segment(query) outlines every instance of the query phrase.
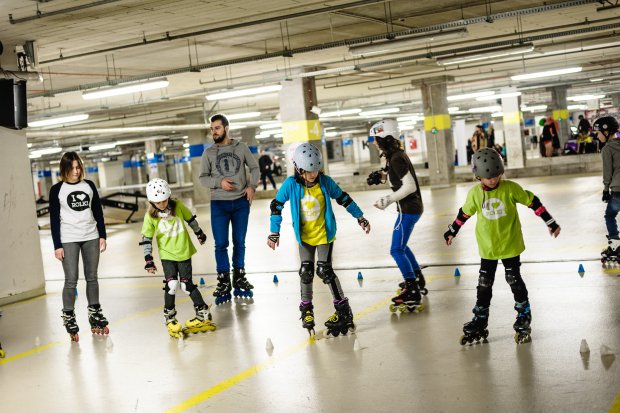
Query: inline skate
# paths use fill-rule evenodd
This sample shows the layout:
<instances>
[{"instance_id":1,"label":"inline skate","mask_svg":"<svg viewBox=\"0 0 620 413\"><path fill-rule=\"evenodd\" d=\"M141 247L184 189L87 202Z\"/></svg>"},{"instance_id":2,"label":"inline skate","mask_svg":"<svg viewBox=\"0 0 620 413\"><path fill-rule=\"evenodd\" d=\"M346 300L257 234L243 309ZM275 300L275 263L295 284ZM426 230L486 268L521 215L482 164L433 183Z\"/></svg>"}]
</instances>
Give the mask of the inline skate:
<instances>
[{"instance_id":1,"label":"inline skate","mask_svg":"<svg viewBox=\"0 0 620 413\"><path fill-rule=\"evenodd\" d=\"M222 272L217 275L218 284L213 294L215 298L215 304L219 305L228 301L232 299L231 293L231 289L230 272Z\"/></svg>"},{"instance_id":2,"label":"inline skate","mask_svg":"<svg viewBox=\"0 0 620 413\"><path fill-rule=\"evenodd\" d=\"M64 311L64 309L62 313L63 325L65 326L67 333L69 333L72 342L79 342L79 328L76 321L75 312L73 311Z\"/></svg>"},{"instance_id":3,"label":"inline skate","mask_svg":"<svg viewBox=\"0 0 620 413\"><path fill-rule=\"evenodd\" d=\"M424 295L428 295L428 291L425 287L426 284L424 276L421 270L414 270L415 276L416 274L416 279L420 293L420 294ZM405 281L404 281L399 284L399 289L397 290L397 294L400 294L402 290L405 286Z\"/></svg>"},{"instance_id":4,"label":"inline skate","mask_svg":"<svg viewBox=\"0 0 620 413\"><path fill-rule=\"evenodd\" d=\"M5 352L2 348L0 343L0 358L5 358Z\"/></svg>"},{"instance_id":5,"label":"inline skate","mask_svg":"<svg viewBox=\"0 0 620 413\"><path fill-rule=\"evenodd\" d=\"M410 278L405 280L402 290L397 296L392 298L392 303L389 308L390 312L394 313L398 311L402 313L406 311L413 312L420 312L424 310L424 305L420 303L421 299L419 285L417 279Z\"/></svg>"},{"instance_id":6,"label":"inline skate","mask_svg":"<svg viewBox=\"0 0 620 413\"><path fill-rule=\"evenodd\" d=\"M601 259L602 265L604 269L620 269L620 239L614 239L607 236L608 242L608 246L605 250L601 252Z\"/></svg>"},{"instance_id":7,"label":"inline skate","mask_svg":"<svg viewBox=\"0 0 620 413\"><path fill-rule=\"evenodd\" d=\"M313 305L311 301L302 301L299 306L299 309L301 313L302 327L308 330L309 335L312 337L315 335L315 329L314 331L315 323L313 309Z\"/></svg>"},{"instance_id":8,"label":"inline skate","mask_svg":"<svg viewBox=\"0 0 620 413\"><path fill-rule=\"evenodd\" d=\"M327 330L326 335L332 335L335 337L339 336L340 334L345 335L349 332L355 332L355 325L353 321L353 314L348 302L347 298L344 299L339 301L337 300L334 301L335 313L331 316L328 319L325 323Z\"/></svg>"},{"instance_id":9,"label":"inline skate","mask_svg":"<svg viewBox=\"0 0 620 413\"><path fill-rule=\"evenodd\" d=\"M487 328L488 324L489 308L484 308L476 306L473 310L474 316L471 322L464 323L463 330L464 335L460 339L460 344L463 345L470 343L483 341L483 343L488 343L487 338L489 333Z\"/></svg>"},{"instance_id":10,"label":"inline skate","mask_svg":"<svg viewBox=\"0 0 620 413\"><path fill-rule=\"evenodd\" d=\"M514 309L517 311L517 317L513 327L515 331L515 343L520 344L531 342L531 330L530 326L531 322L531 311L530 306L528 301L521 303L515 303Z\"/></svg>"},{"instance_id":11,"label":"inline skate","mask_svg":"<svg viewBox=\"0 0 620 413\"><path fill-rule=\"evenodd\" d=\"M250 284L246 277L246 273L244 268L233 268L233 289L234 287L233 295L236 297L249 298L253 297L253 291L254 285Z\"/></svg>"},{"instance_id":12,"label":"inline skate","mask_svg":"<svg viewBox=\"0 0 620 413\"><path fill-rule=\"evenodd\" d=\"M185 326L183 329L183 334L211 331L216 331L216 326L211 320L212 318L209 309L208 305L204 304L206 305L199 307L195 307L196 317L186 321Z\"/></svg>"},{"instance_id":13,"label":"inline skate","mask_svg":"<svg viewBox=\"0 0 620 413\"><path fill-rule=\"evenodd\" d=\"M184 338L184 333L182 327L178 321L177 322L176 316L177 312L175 308L170 309L164 308L165 325L167 326L168 332L171 337L176 338Z\"/></svg>"},{"instance_id":14,"label":"inline skate","mask_svg":"<svg viewBox=\"0 0 620 413\"><path fill-rule=\"evenodd\" d=\"M91 332L94 334L105 335L109 334L108 321L102 313L101 307L98 303L97 305L88 306L88 319L91 326Z\"/></svg>"}]
</instances>

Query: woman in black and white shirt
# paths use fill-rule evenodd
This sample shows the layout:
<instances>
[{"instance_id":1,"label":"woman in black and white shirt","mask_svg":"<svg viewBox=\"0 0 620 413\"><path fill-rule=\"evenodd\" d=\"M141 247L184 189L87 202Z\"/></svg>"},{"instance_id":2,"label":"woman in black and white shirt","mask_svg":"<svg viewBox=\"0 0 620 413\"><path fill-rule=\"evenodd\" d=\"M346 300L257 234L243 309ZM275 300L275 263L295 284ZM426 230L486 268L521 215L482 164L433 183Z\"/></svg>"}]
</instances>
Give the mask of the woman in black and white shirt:
<instances>
[{"instance_id":1,"label":"woman in black and white shirt","mask_svg":"<svg viewBox=\"0 0 620 413\"><path fill-rule=\"evenodd\" d=\"M84 274L87 284L86 289L89 322L93 333L108 334L108 322L102 313L99 301L99 288L97 274L100 253L106 250L106 235L102 207L97 190L93 182L84 179L84 168L82 160L76 152L67 152L62 157L60 163L60 182L51 187L49 196L51 229L56 258L62 262L65 278L62 296L63 304L62 316L64 324L73 341L78 341L78 328L74 312L75 294L79 271L79 256L82 255Z\"/></svg>"},{"instance_id":2,"label":"woman in black and white shirt","mask_svg":"<svg viewBox=\"0 0 620 413\"><path fill-rule=\"evenodd\" d=\"M415 171L408 157L401 147L398 123L392 119L386 119L373 124L369 134L386 160L386 166L382 171L382 181L387 180L392 190L390 194L382 197L373 205L382 210L386 208L392 203L396 203L399 214L394 227L390 252L403 276L404 280L400 285L402 292L392 299L393 303L390 308L393 311L423 311L420 293L426 294L425 281L420 267L415 256L407 244L415 225L423 214L423 203Z\"/></svg>"}]
</instances>

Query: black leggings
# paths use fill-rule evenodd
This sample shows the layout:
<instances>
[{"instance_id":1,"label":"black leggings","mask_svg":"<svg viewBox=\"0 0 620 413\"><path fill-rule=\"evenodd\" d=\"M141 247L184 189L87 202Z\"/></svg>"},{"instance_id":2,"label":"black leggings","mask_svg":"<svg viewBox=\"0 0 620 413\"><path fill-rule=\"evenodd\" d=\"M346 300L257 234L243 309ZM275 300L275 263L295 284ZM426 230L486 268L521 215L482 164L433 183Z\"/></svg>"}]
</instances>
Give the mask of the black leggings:
<instances>
[{"instance_id":1,"label":"black leggings","mask_svg":"<svg viewBox=\"0 0 620 413\"><path fill-rule=\"evenodd\" d=\"M494 283L498 260L481 259L479 282L477 288L477 299L476 306L486 308L490 306L492 295L492 288ZM505 277L513 293L515 301L520 303L528 301L528 291L520 273L520 256L509 258L501 260L505 268Z\"/></svg>"},{"instance_id":2,"label":"black leggings","mask_svg":"<svg viewBox=\"0 0 620 413\"><path fill-rule=\"evenodd\" d=\"M172 295L168 293L169 290L168 281L176 279L180 280L181 283L185 283L187 292L188 292L195 307L203 307L206 305L201 293L193 282L192 277L192 268L191 259L187 259L189 260L181 261L161 260L164 273L164 303L165 308L170 310L175 308L175 301L176 295ZM178 294L180 291L180 287L176 292Z\"/></svg>"}]
</instances>

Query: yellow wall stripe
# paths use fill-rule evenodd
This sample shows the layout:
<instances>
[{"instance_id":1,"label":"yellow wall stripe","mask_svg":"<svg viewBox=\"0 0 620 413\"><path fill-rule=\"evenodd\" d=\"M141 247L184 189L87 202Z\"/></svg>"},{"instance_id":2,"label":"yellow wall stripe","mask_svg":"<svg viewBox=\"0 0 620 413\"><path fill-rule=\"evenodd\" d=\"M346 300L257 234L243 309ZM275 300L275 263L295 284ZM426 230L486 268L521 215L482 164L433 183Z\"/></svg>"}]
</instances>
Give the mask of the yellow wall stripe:
<instances>
[{"instance_id":1,"label":"yellow wall stripe","mask_svg":"<svg viewBox=\"0 0 620 413\"><path fill-rule=\"evenodd\" d=\"M424 120L424 127L425 131L430 132L434 128L440 131L442 130L451 129L451 120L449 114L438 114L440 115L428 116L425 115Z\"/></svg>"},{"instance_id":2,"label":"yellow wall stripe","mask_svg":"<svg viewBox=\"0 0 620 413\"><path fill-rule=\"evenodd\" d=\"M321 138L321 129L319 120L302 120L298 121L282 122L283 143L306 142L320 140Z\"/></svg>"},{"instance_id":3,"label":"yellow wall stripe","mask_svg":"<svg viewBox=\"0 0 620 413\"><path fill-rule=\"evenodd\" d=\"M521 112L517 111L515 112L504 112L503 115L503 123L506 124L520 124L521 120Z\"/></svg>"},{"instance_id":4,"label":"yellow wall stripe","mask_svg":"<svg viewBox=\"0 0 620 413\"><path fill-rule=\"evenodd\" d=\"M552 115L555 121L556 120L567 120L569 116L569 111L566 109L560 109L558 110L553 110Z\"/></svg>"}]
</instances>

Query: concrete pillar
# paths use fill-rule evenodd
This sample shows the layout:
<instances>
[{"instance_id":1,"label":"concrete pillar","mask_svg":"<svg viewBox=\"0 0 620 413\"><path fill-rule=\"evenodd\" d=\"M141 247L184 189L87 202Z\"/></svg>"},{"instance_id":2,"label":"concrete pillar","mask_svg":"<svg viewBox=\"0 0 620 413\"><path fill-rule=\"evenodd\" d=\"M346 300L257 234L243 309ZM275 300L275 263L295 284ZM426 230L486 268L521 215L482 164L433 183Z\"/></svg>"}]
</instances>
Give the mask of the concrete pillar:
<instances>
[{"instance_id":1,"label":"concrete pillar","mask_svg":"<svg viewBox=\"0 0 620 413\"><path fill-rule=\"evenodd\" d=\"M30 163L25 130L16 131L0 127L0 139L3 143L0 153L0 163L4 172L0 175L0 192L3 200L0 204L0 225L2 232L0 239L0 261L2 265L2 276L0 276L0 305L3 305L45 294L45 282L40 239L36 213L36 205L33 201L32 184L32 171ZM51 254L52 250L48 250L45 254ZM45 194L46 200L49 194Z\"/></svg>"},{"instance_id":2,"label":"concrete pillar","mask_svg":"<svg viewBox=\"0 0 620 413\"><path fill-rule=\"evenodd\" d=\"M41 196L47 201L51 187L55 182L49 162L35 162L32 166L32 174L35 187L35 195L38 200Z\"/></svg>"},{"instance_id":3,"label":"concrete pillar","mask_svg":"<svg viewBox=\"0 0 620 413\"><path fill-rule=\"evenodd\" d=\"M99 181L102 188L108 188L113 187L122 186L125 178L123 165L123 161L111 161L107 162L99 162L97 166L99 174Z\"/></svg>"},{"instance_id":4,"label":"concrete pillar","mask_svg":"<svg viewBox=\"0 0 620 413\"><path fill-rule=\"evenodd\" d=\"M90 165L85 165L85 178L92 181L95 185L96 187L100 187L99 169L97 165L95 164L88 164Z\"/></svg>"},{"instance_id":5,"label":"concrete pillar","mask_svg":"<svg viewBox=\"0 0 620 413\"><path fill-rule=\"evenodd\" d=\"M525 165L525 150L523 142L522 125L520 106L520 99L517 95L512 97L505 97L501 99L502 110L503 114L503 125L504 139L506 147L507 161L508 168L523 168ZM507 94L512 92L516 92L516 88L505 88L501 90L501 94ZM567 123L568 115L564 122Z\"/></svg>"},{"instance_id":6,"label":"concrete pillar","mask_svg":"<svg viewBox=\"0 0 620 413\"><path fill-rule=\"evenodd\" d=\"M613 107L617 108L620 107L620 93L612 93L608 96L613 99L612 100Z\"/></svg>"},{"instance_id":7,"label":"concrete pillar","mask_svg":"<svg viewBox=\"0 0 620 413\"><path fill-rule=\"evenodd\" d=\"M551 104L552 114L554 121L557 121L559 126L558 135L560 142L560 147L563 148L570 135L568 120L569 114L567 108L567 86L557 86L548 88L552 95L552 100Z\"/></svg>"},{"instance_id":8,"label":"concrete pillar","mask_svg":"<svg viewBox=\"0 0 620 413\"><path fill-rule=\"evenodd\" d=\"M354 137L348 136L342 136L342 142L344 157L344 163L351 165L357 165L359 157L357 156L356 149L356 142Z\"/></svg>"},{"instance_id":9,"label":"concrete pillar","mask_svg":"<svg viewBox=\"0 0 620 413\"><path fill-rule=\"evenodd\" d=\"M447 85L454 78L447 76L427 79L420 82L416 81L411 83L420 86L422 94L422 101L424 113L424 126L431 188L449 187L455 183L454 170L454 143L450 117L448 112Z\"/></svg>"},{"instance_id":10,"label":"concrete pillar","mask_svg":"<svg viewBox=\"0 0 620 413\"><path fill-rule=\"evenodd\" d=\"M317 114L310 112L313 106L318 105L316 95L315 81L314 76L283 81L280 93L280 117L282 124L284 149L287 154L287 175L293 175L294 171L291 160L294 149L298 144L306 142L313 144L322 151L324 163L324 171L328 174L328 158L326 148L322 138L323 133ZM303 68L293 72L293 75L308 71L315 70L310 68Z\"/></svg>"},{"instance_id":11,"label":"concrete pillar","mask_svg":"<svg viewBox=\"0 0 620 413\"><path fill-rule=\"evenodd\" d=\"M454 126L453 128L455 144L457 150L458 162L458 166L467 165L467 141L469 137L467 133L466 127L466 123L465 119L454 120Z\"/></svg>"},{"instance_id":12,"label":"concrete pillar","mask_svg":"<svg viewBox=\"0 0 620 413\"><path fill-rule=\"evenodd\" d=\"M186 123L191 124L205 123L205 130L191 130L187 132L188 136L189 150L189 168L190 172L186 179L190 177L193 184L193 195L194 205L201 204L205 204L210 202L210 190L202 185L199 178L201 171L201 159L205 148L209 146L213 145L213 140L208 136L209 132L207 121L202 114L199 115L185 116Z\"/></svg>"},{"instance_id":13,"label":"concrete pillar","mask_svg":"<svg viewBox=\"0 0 620 413\"><path fill-rule=\"evenodd\" d=\"M251 128L247 128L241 129L241 140L248 145L250 151L257 160L259 156L259 144L256 138L257 132L258 134L257 128L253 127Z\"/></svg>"},{"instance_id":14,"label":"concrete pillar","mask_svg":"<svg viewBox=\"0 0 620 413\"><path fill-rule=\"evenodd\" d=\"M166 180L168 179L166 171L164 154L161 151L160 141L157 140L145 141L145 149L147 160L147 174L148 180L156 178L160 178Z\"/></svg>"},{"instance_id":15,"label":"concrete pillar","mask_svg":"<svg viewBox=\"0 0 620 413\"><path fill-rule=\"evenodd\" d=\"M123 174L124 178L123 179L124 185L132 185L138 182L134 182L132 171L132 164L131 157L125 156L124 155L122 160L123 170Z\"/></svg>"}]
</instances>

